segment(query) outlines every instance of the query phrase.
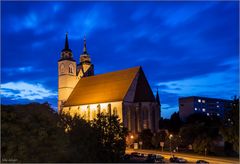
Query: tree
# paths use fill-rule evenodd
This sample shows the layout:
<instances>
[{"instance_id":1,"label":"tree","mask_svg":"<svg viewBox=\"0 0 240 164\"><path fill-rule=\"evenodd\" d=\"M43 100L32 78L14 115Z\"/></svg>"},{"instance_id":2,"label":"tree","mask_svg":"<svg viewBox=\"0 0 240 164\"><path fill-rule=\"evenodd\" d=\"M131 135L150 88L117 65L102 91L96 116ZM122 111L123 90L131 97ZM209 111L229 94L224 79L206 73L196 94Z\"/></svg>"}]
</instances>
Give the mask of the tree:
<instances>
[{"instance_id":1,"label":"tree","mask_svg":"<svg viewBox=\"0 0 240 164\"><path fill-rule=\"evenodd\" d=\"M181 120L179 116L179 112L175 112L171 115L170 122L170 127L169 131L175 134L179 134L178 133L183 124L183 122Z\"/></svg>"},{"instance_id":2,"label":"tree","mask_svg":"<svg viewBox=\"0 0 240 164\"><path fill-rule=\"evenodd\" d=\"M175 112L171 115L170 119L165 119L161 118L159 122L159 128L162 129L166 129L170 132L176 134L178 134L180 129L183 125L183 123L180 118L179 116L179 112Z\"/></svg>"},{"instance_id":3,"label":"tree","mask_svg":"<svg viewBox=\"0 0 240 164\"><path fill-rule=\"evenodd\" d=\"M91 124L79 116L78 115L72 116L63 113L60 115L62 123L66 132L67 137L69 138L69 155L68 162L99 162L98 156L98 152L96 148L99 146L98 141L97 135L95 130L91 125Z\"/></svg>"},{"instance_id":4,"label":"tree","mask_svg":"<svg viewBox=\"0 0 240 164\"><path fill-rule=\"evenodd\" d=\"M232 108L232 109L225 112L225 115L223 120L223 124L220 130L222 135L223 135L224 140L230 144L232 144L233 148L234 151L239 154L239 98L235 97L233 101Z\"/></svg>"},{"instance_id":5,"label":"tree","mask_svg":"<svg viewBox=\"0 0 240 164\"><path fill-rule=\"evenodd\" d=\"M142 144L143 149L149 149L153 148L152 139L153 135L150 129L146 129L142 130L142 131L139 135L139 140L143 142L143 146Z\"/></svg>"},{"instance_id":6,"label":"tree","mask_svg":"<svg viewBox=\"0 0 240 164\"><path fill-rule=\"evenodd\" d=\"M14 159L18 160L15 162L61 162L66 161L68 154L68 145L69 141L65 134L64 130L61 125L61 122L59 118L57 113L50 108L49 104L45 103L43 104L35 103L24 105L15 105L9 106L1 105L1 118L2 128L1 126L2 139L1 150L2 160Z\"/></svg>"},{"instance_id":7,"label":"tree","mask_svg":"<svg viewBox=\"0 0 240 164\"><path fill-rule=\"evenodd\" d=\"M219 128L221 124L220 118L216 117L209 117L205 115L201 114L192 114L188 119L186 123L180 130L179 136L180 135L182 140L182 144L186 146L194 144L193 145L193 150L198 153L204 153L206 147L210 153L211 149L212 151L211 146L213 141L219 137ZM198 146L201 142L202 146Z\"/></svg>"},{"instance_id":8,"label":"tree","mask_svg":"<svg viewBox=\"0 0 240 164\"><path fill-rule=\"evenodd\" d=\"M120 161L120 157L124 155L125 154L126 142L126 137L128 133L127 130L120 121L119 117L114 115L109 116L111 115L98 114L96 119L95 119L91 122L92 126L94 129L98 139L98 145L96 148L98 155L99 162L118 162Z\"/></svg>"}]
</instances>

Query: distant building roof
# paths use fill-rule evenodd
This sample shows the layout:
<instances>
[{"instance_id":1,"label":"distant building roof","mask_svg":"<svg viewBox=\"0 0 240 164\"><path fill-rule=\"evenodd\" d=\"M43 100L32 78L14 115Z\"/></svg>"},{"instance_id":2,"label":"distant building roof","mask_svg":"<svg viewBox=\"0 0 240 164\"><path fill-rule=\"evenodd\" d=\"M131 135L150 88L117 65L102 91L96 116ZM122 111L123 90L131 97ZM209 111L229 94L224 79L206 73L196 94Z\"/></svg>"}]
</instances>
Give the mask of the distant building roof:
<instances>
[{"instance_id":1,"label":"distant building roof","mask_svg":"<svg viewBox=\"0 0 240 164\"><path fill-rule=\"evenodd\" d=\"M131 68L114 72L92 76L86 77L79 80L73 91L66 102L65 101L64 106L74 106L87 104L100 103L106 102L123 101L133 81L137 74L141 69L140 65L137 67Z\"/></svg>"},{"instance_id":2,"label":"distant building roof","mask_svg":"<svg viewBox=\"0 0 240 164\"><path fill-rule=\"evenodd\" d=\"M179 97L179 99L187 99L194 98L205 99L218 100L227 101L231 101L233 100L219 98L203 97L201 96L188 96L186 97Z\"/></svg>"}]
</instances>

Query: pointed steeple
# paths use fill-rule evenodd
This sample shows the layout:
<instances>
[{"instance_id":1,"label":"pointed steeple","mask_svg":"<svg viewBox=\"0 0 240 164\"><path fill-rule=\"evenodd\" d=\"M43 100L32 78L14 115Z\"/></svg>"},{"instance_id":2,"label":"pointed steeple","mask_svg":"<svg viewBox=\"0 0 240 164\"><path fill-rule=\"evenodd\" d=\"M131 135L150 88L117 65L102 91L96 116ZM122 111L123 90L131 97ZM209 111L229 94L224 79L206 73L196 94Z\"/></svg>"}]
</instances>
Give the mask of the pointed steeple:
<instances>
[{"instance_id":1,"label":"pointed steeple","mask_svg":"<svg viewBox=\"0 0 240 164\"><path fill-rule=\"evenodd\" d=\"M62 49L62 53L63 51L67 51L72 52L70 48L69 50L68 36L68 33L66 33L65 42L65 46L63 50Z\"/></svg>"},{"instance_id":2,"label":"pointed steeple","mask_svg":"<svg viewBox=\"0 0 240 164\"><path fill-rule=\"evenodd\" d=\"M160 101L159 93L158 92L158 87L157 89L156 98L156 102L157 102L159 106L161 106Z\"/></svg>"},{"instance_id":3,"label":"pointed steeple","mask_svg":"<svg viewBox=\"0 0 240 164\"><path fill-rule=\"evenodd\" d=\"M84 41L83 54L87 54L86 41L86 36L84 34Z\"/></svg>"},{"instance_id":4,"label":"pointed steeple","mask_svg":"<svg viewBox=\"0 0 240 164\"><path fill-rule=\"evenodd\" d=\"M65 49L69 49L68 38L68 33L66 33L65 44Z\"/></svg>"},{"instance_id":5,"label":"pointed steeple","mask_svg":"<svg viewBox=\"0 0 240 164\"><path fill-rule=\"evenodd\" d=\"M72 50L69 48L68 37L68 33L66 33L65 41L65 45L63 50L62 48L61 55L61 59L60 57L59 61L64 60L68 60L75 61L73 58Z\"/></svg>"}]
</instances>

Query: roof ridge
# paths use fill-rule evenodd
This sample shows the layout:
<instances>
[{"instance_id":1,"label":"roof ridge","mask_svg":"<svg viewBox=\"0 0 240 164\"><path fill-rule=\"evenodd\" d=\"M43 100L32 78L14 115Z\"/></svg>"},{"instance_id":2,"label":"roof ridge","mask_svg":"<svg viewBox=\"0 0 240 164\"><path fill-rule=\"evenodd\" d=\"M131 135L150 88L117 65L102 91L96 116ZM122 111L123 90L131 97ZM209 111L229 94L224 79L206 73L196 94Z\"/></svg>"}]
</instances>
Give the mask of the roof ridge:
<instances>
[{"instance_id":1,"label":"roof ridge","mask_svg":"<svg viewBox=\"0 0 240 164\"><path fill-rule=\"evenodd\" d=\"M112 73L118 73L122 71L126 71L132 69L139 69L142 67L140 66L134 66L136 67L132 67L120 70L108 72L95 75L86 77L80 79L79 81L85 79L92 78L97 76L106 75Z\"/></svg>"}]
</instances>

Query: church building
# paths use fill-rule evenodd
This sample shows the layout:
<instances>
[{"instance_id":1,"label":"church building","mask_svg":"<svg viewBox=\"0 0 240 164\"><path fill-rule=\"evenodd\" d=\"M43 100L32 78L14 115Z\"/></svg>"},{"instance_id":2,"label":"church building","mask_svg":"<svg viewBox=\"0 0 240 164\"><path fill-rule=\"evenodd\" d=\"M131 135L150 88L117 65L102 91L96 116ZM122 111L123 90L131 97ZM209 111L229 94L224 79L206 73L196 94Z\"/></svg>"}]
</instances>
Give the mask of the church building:
<instances>
[{"instance_id":1,"label":"church building","mask_svg":"<svg viewBox=\"0 0 240 164\"><path fill-rule=\"evenodd\" d=\"M58 112L68 112L72 115L79 115L87 120L91 120L95 118L99 112L112 115L117 115L123 123L133 135L137 134L144 129L150 129L154 133L158 132L161 106L158 93L155 97L147 80L142 68L140 66L103 74L94 75L94 66L91 62L91 59L86 47L86 39L84 38L83 52L80 56L80 62L78 65L73 57L72 51L69 47L68 36L66 33L65 47L61 52L61 57L58 61Z\"/></svg>"}]
</instances>

